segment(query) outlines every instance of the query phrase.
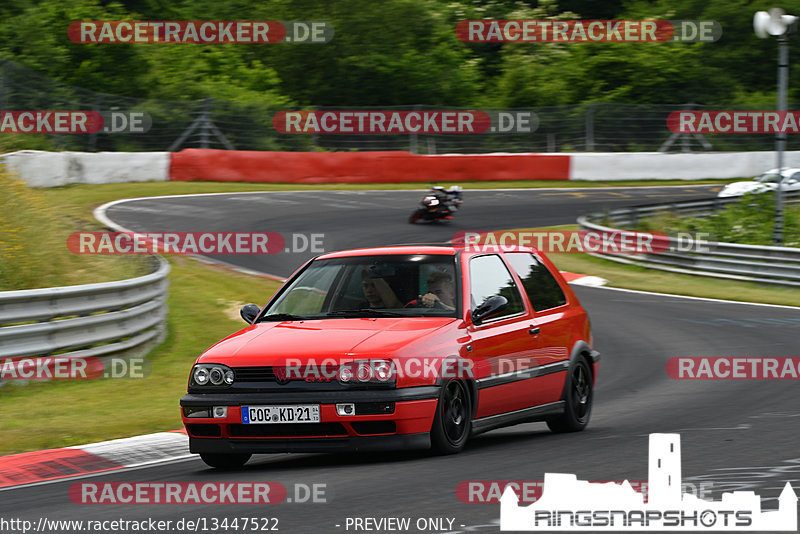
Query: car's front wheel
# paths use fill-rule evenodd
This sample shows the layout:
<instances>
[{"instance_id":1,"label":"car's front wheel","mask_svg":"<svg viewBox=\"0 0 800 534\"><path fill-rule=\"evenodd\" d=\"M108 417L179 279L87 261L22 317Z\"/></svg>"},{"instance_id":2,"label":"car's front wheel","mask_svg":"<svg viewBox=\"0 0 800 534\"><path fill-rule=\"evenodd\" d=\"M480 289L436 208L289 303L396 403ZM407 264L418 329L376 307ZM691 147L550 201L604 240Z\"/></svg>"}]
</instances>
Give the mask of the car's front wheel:
<instances>
[{"instance_id":1,"label":"car's front wheel","mask_svg":"<svg viewBox=\"0 0 800 534\"><path fill-rule=\"evenodd\" d=\"M582 430L587 426L591 413L593 398L592 380L591 373L588 363L584 359L579 357L574 364L570 367L564 399L566 403L564 413L557 417L547 420L547 424L552 432L574 432Z\"/></svg>"},{"instance_id":2,"label":"car's front wheel","mask_svg":"<svg viewBox=\"0 0 800 534\"><path fill-rule=\"evenodd\" d=\"M221 469L234 469L242 467L251 457L253 455L247 453L235 454L209 453L200 453L201 458L205 463L211 467Z\"/></svg>"},{"instance_id":3,"label":"car's front wheel","mask_svg":"<svg viewBox=\"0 0 800 534\"><path fill-rule=\"evenodd\" d=\"M413 224L418 222L425 214L427 210L420 208L415 211L409 218L409 223Z\"/></svg>"},{"instance_id":4,"label":"car's front wheel","mask_svg":"<svg viewBox=\"0 0 800 534\"><path fill-rule=\"evenodd\" d=\"M464 447L468 439L471 427L472 412L470 398L466 382L451 379L443 383L431 431L432 450L440 454L452 454L461 451Z\"/></svg>"}]
</instances>

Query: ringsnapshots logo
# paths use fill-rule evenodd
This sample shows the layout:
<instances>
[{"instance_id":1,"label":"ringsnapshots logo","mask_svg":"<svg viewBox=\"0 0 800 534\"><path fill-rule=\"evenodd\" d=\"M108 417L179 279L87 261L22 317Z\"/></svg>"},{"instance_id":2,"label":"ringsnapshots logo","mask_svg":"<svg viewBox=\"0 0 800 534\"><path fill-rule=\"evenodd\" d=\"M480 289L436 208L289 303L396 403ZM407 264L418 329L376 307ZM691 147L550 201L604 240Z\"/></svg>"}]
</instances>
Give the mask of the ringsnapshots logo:
<instances>
[{"instance_id":1,"label":"ringsnapshots logo","mask_svg":"<svg viewBox=\"0 0 800 534\"><path fill-rule=\"evenodd\" d=\"M542 495L534 504L519 507L519 499L511 487L506 487L501 498L501 531L591 531L595 530L618 531L797 531L797 497L790 483L786 483L779 497L779 510L761 511L761 498L753 492L724 492L721 501L707 501L682 491L680 434L649 434L648 502L626 481L622 483L594 483L578 480L575 474L545 473Z\"/></svg>"}]
</instances>

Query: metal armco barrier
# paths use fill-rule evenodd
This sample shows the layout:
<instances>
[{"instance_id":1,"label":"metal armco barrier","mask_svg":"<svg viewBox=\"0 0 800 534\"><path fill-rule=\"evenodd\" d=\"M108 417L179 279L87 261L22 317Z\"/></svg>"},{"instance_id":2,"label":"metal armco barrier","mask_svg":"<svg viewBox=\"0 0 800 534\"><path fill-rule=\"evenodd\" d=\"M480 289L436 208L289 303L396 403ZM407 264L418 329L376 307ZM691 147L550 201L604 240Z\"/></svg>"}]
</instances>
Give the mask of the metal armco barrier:
<instances>
[{"instance_id":1,"label":"metal armco barrier","mask_svg":"<svg viewBox=\"0 0 800 534\"><path fill-rule=\"evenodd\" d=\"M142 355L161 338L165 330L169 265L163 258L154 257L155 268L152 273L136 278L102 283L38 289L0 292L0 359L57 355L68 358Z\"/></svg>"},{"instance_id":2,"label":"metal armco barrier","mask_svg":"<svg viewBox=\"0 0 800 534\"><path fill-rule=\"evenodd\" d=\"M648 254L607 254L597 253L592 255L618 262L638 265L644 267L668 271L721 278L798 287L800 283L800 248L750 245L708 241L692 244L671 236L668 249L664 252ZM615 232L621 229L602 225L597 222L607 220L606 224L631 228L641 219L662 212L671 212L681 217L704 216L729 204L738 202L741 198L733 197L644 206L611 210L605 213L593 213L579 217L578 222L582 230ZM800 192L786 192L783 197L788 201L797 201L800 197Z\"/></svg>"}]
</instances>

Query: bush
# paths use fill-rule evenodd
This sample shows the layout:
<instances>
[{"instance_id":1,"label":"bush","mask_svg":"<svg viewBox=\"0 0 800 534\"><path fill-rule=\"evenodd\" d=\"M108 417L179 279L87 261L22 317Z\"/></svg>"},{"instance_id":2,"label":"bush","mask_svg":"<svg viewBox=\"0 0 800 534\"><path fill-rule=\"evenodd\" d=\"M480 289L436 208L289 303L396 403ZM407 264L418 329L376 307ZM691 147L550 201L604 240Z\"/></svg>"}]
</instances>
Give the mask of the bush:
<instances>
[{"instance_id":1,"label":"bush","mask_svg":"<svg viewBox=\"0 0 800 534\"><path fill-rule=\"evenodd\" d=\"M658 231L674 234L678 232L705 232L710 234L710 240L715 241L757 245L772 245L774 226L774 194L750 194L745 196L738 202L716 211L708 217L698 217L680 218L672 213L663 213L640 221L637 226L638 231ZM789 204L784 207L784 246L800 247L800 206Z\"/></svg>"}]
</instances>

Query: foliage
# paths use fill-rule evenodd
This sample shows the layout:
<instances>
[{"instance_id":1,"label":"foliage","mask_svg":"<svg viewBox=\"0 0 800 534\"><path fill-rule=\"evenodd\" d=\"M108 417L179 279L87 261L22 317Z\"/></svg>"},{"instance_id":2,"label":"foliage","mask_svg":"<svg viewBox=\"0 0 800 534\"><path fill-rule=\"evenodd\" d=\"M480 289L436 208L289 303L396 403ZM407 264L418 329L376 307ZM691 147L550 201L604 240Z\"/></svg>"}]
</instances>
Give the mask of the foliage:
<instances>
[{"instance_id":1,"label":"foliage","mask_svg":"<svg viewBox=\"0 0 800 534\"><path fill-rule=\"evenodd\" d=\"M774 97L776 40L756 38L752 29L753 12L770 7L767 1L721 0L541 0L537 2L510 0L350 0L341 3L328 0L266 0L255 4L248 0L179 0L167 3L156 0L26 0L0 6L0 57L13 60L67 84L117 95L165 99L199 99L207 97L261 105L375 106L413 104L516 107L601 102L730 105L772 108ZM69 41L66 30L70 22L85 20L327 20L336 30L329 44L204 45L198 44L80 44ZM722 38L716 43L547 43L469 44L458 41L454 29L459 20L478 19L567 19L571 18L716 20L723 28ZM781 5L790 13L800 13L800 0L790 0ZM791 69L790 88L800 87L800 70ZM793 38L790 57L798 57L800 39Z\"/></svg>"},{"instance_id":2,"label":"foliage","mask_svg":"<svg viewBox=\"0 0 800 534\"><path fill-rule=\"evenodd\" d=\"M744 196L739 202L716 211L707 217L697 217L681 218L669 213L665 213L640 221L636 227L643 231L659 231L674 235L679 232L708 233L710 241L726 242L757 245L772 245L774 226L774 194L750 194ZM790 204L784 208L784 246L800 247L800 205Z\"/></svg>"}]
</instances>

